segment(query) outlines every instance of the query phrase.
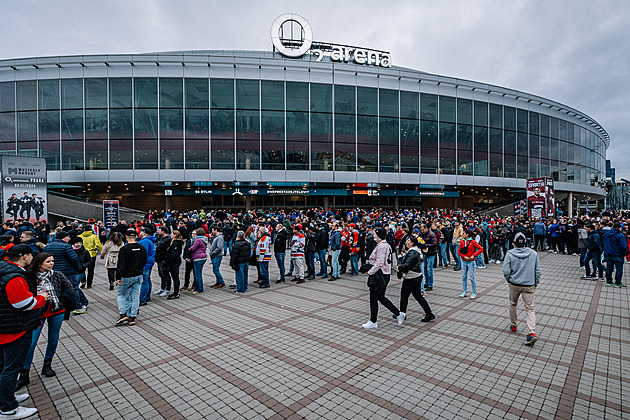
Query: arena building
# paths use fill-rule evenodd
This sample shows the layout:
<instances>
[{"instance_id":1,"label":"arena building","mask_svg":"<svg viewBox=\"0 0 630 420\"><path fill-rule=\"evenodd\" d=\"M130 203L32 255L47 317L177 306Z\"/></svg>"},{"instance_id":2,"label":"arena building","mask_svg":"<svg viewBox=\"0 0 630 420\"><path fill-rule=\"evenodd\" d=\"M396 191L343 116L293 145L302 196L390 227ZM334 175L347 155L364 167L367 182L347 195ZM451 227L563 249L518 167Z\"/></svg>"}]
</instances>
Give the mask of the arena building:
<instances>
[{"instance_id":1,"label":"arena building","mask_svg":"<svg viewBox=\"0 0 630 420\"><path fill-rule=\"evenodd\" d=\"M553 100L502 87L393 66L389 52L313 41L310 25L298 15L283 15L275 21L271 29L272 51L198 51L29 58L0 60L0 153L46 157L50 189L92 199L119 199L124 206L143 209L162 208L305 206L358 206L489 207L523 195L527 178L550 177L555 180L556 198L596 199L604 195L605 164L609 135L594 119L577 110Z\"/></svg>"}]
</instances>

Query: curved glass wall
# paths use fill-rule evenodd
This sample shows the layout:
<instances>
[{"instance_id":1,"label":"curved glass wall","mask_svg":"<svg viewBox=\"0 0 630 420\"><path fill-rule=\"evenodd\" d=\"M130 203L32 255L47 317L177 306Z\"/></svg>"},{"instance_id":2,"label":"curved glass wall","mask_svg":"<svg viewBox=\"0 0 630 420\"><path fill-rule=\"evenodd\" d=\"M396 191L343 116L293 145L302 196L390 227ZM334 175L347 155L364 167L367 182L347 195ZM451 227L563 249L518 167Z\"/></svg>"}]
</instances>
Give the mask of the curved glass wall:
<instances>
[{"instance_id":1,"label":"curved glass wall","mask_svg":"<svg viewBox=\"0 0 630 420\"><path fill-rule=\"evenodd\" d=\"M258 80L191 78L112 77L39 80L0 83L0 153L47 157L48 170L185 169L349 171L465 175L516 178L551 177L560 182L594 185L603 179L605 156L604 141L593 132L569 121L527 110L480 101L449 96L356 86Z\"/></svg>"}]
</instances>

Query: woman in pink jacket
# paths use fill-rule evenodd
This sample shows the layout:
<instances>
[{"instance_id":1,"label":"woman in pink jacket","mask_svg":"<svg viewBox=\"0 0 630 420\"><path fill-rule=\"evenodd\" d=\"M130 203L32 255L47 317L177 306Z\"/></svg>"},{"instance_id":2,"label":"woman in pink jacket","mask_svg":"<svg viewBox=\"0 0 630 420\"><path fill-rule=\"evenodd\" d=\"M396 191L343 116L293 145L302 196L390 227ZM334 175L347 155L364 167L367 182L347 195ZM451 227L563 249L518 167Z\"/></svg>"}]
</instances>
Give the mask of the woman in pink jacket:
<instances>
[{"instance_id":1,"label":"woman in pink jacket","mask_svg":"<svg viewBox=\"0 0 630 420\"><path fill-rule=\"evenodd\" d=\"M190 257L193 262L193 270L194 276L193 289L193 293L202 293L204 290L203 285L202 270L207 260L207 255L206 251L207 247L207 239L205 235L205 232L201 227L192 232L193 243L189 249Z\"/></svg>"}]
</instances>

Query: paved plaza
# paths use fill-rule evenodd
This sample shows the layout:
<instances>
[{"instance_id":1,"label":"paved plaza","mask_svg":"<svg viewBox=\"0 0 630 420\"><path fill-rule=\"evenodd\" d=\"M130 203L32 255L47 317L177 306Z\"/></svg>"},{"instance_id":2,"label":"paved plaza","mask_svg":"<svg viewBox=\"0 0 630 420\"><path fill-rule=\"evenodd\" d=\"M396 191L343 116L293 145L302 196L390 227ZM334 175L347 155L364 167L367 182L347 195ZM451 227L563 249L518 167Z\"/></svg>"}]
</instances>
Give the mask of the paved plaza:
<instances>
[{"instance_id":1,"label":"paved plaza","mask_svg":"<svg viewBox=\"0 0 630 420\"><path fill-rule=\"evenodd\" d=\"M438 319L425 325L419 321L424 315L416 301L410 301L407 320L401 328L381 305L377 330L362 330L361 326L370 317L366 276L344 277L334 283L319 279L298 285L291 282L276 286L277 266L271 261L271 289L257 289L255 269L251 267L249 292L236 296L229 288L215 290L208 287L215 282L208 263L204 269L206 292L198 295L183 291L179 300L156 298L141 310L136 326L116 327L115 291L109 291L104 267L99 258L94 288L85 292L91 302L87 315L74 316L64 325L54 366L56 378L39 377L46 343L44 330L37 349L29 387L32 398L23 404L39 408L40 419L162 419L267 418L350 419L557 418L630 419L630 323L628 290L579 279L578 257L541 252L542 278L536 294L537 330L540 340L532 347L522 346L527 334L524 309L520 303L518 333L509 332L507 286L501 275L501 265L491 264L484 270L477 270L478 299L460 299L462 273L447 269L435 269L435 286L427 298ZM386 294L398 306L401 282L393 277ZM231 283L234 277L224 258L226 282ZM154 286L160 282L154 269Z\"/></svg>"}]
</instances>

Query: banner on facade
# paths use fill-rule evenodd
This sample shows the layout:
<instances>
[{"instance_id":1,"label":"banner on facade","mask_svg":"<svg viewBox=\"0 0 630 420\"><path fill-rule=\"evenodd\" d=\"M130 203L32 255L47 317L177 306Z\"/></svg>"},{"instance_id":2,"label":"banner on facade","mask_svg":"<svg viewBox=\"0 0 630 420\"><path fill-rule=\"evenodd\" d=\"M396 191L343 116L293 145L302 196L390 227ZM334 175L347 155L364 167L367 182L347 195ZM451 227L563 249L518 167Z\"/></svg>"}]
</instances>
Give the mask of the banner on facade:
<instances>
[{"instance_id":1,"label":"banner on facade","mask_svg":"<svg viewBox=\"0 0 630 420\"><path fill-rule=\"evenodd\" d=\"M534 218L553 217L555 208L555 201L554 182L552 178L532 178L527 180L527 215Z\"/></svg>"},{"instance_id":2,"label":"banner on facade","mask_svg":"<svg viewBox=\"0 0 630 420\"><path fill-rule=\"evenodd\" d=\"M108 230L117 225L119 221L119 200L103 200L103 220L105 228Z\"/></svg>"},{"instance_id":3,"label":"banner on facade","mask_svg":"<svg viewBox=\"0 0 630 420\"><path fill-rule=\"evenodd\" d=\"M47 195L47 171L45 158L4 155L0 157L0 172L2 181L1 194L4 205L3 221L13 221L17 219L28 220L32 223L43 219L48 220Z\"/></svg>"}]
</instances>

